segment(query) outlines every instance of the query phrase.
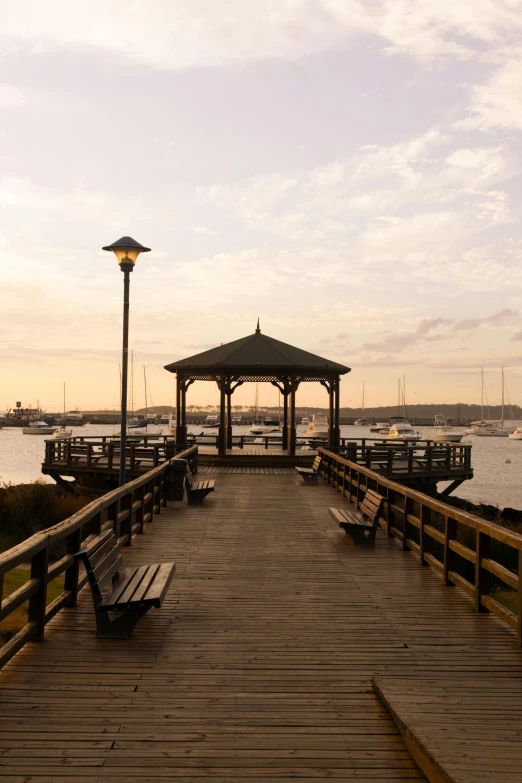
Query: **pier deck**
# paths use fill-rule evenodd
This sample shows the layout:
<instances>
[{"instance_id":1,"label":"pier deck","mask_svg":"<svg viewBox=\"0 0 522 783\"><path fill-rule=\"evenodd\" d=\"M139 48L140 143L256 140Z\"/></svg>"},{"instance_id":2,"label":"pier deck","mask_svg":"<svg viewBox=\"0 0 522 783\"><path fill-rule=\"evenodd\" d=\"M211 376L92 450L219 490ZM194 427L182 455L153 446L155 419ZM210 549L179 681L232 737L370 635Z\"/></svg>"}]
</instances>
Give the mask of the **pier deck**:
<instances>
[{"instance_id":1,"label":"pier deck","mask_svg":"<svg viewBox=\"0 0 522 783\"><path fill-rule=\"evenodd\" d=\"M0 672L0 779L7 782L116 783L173 779L186 783L248 781L279 783L292 777L306 783L327 778L373 782L426 780L410 756L391 716L376 692L372 681L408 681L412 690L428 681L450 691L463 677L476 683L477 699L452 700L438 725L437 746L443 748L445 728L469 717L470 733L480 720L481 683L490 678L522 681L522 654L511 631L493 616L476 614L457 589L444 588L436 575L379 530L376 549L355 548L329 517L328 507L351 505L326 483L311 487L286 472L219 474L216 491L201 507L172 502L123 553L128 565L174 559L178 570L162 610L148 612L129 641L97 640L90 594L84 589L78 608L62 610L47 627L45 643L30 643ZM506 781L518 779L522 754L520 739L513 738L503 766ZM520 698L506 689L502 706L511 723L521 718ZM483 755L473 780L497 781ZM447 752L458 760L463 747L452 745ZM430 708L430 698L422 705L426 714Z\"/></svg>"}]
</instances>

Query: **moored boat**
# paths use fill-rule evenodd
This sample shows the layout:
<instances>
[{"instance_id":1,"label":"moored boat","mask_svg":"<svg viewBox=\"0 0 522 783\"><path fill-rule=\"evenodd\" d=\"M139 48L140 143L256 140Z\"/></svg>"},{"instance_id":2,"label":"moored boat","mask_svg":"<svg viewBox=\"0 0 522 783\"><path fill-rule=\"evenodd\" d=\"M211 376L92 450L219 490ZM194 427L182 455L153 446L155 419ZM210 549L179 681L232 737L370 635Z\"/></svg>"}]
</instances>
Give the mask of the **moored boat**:
<instances>
[{"instance_id":1,"label":"moored boat","mask_svg":"<svg viewBox=\"0 0 522 783\"><path fill-rule=\"evenodd\" d=\"M325 438L328 436L328 417L324 414L319 413L312 415L308 431L301 437L308 438L318 437Z\"/></svg>"},{"instance_id":2,"label":"moored boat","mask_svg":"<svg viewBox=\"0 0 522 783\"><path fill-rule=\"evenodd\" d=\"M391 425L388 433L386 437L388 440L406 442L414 442L421 439L421 433L415 430L406 418L397 416L398 417L391 417Z\"/></svg>"},{"instance_id":3,"label":"moored boat","mask_svg":"<svg viewBox=\"0 0 522 783\"><path fill-rule=\"evenodd\" d=\"M444 416L440 414L435 416L434 425L435 429L433 433L429 435L429 439L438 442L444 442L459 443L462 439L463 433L455 431L447 422Z\"/></svg>"},{"instance_id":4,"label":"moored boat","mask_svg":"<svg viewBox=\"0 0 522 783\"><path fill-rule=\"evenodd\" d=\"M22 431L23 434L38 435L52 435L56 432L57 428L49 425L44 421L36 421L30 423L28 427L24 427Z\"/></svg>"}]
</instances>

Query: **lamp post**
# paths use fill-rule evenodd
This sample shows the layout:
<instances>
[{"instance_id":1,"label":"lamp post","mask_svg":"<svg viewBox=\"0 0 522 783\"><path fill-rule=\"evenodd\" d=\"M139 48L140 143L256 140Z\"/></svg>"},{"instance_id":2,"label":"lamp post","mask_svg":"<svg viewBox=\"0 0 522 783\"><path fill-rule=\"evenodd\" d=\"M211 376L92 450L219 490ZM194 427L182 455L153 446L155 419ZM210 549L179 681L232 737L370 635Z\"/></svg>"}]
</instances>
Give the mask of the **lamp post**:
<instances>
[{"instance_id":1,"label":"lamp post","mask_svg":"<svg viewBox=\"0 0 522 783\"><path fill-rule=\"evenodd\" d=\"M119 239L111 245L103 247L103 250L113 252L124 275L123 331L122 370L121 409L120 465L119 472L119 486L123 486L125 482L126 456L127 414L127 389L128 365L129 304L130 272L132 272L138 256L141 252L149 252L150 248L145 247L130 237L126 236Z\"/></svg>"}]
</instances>

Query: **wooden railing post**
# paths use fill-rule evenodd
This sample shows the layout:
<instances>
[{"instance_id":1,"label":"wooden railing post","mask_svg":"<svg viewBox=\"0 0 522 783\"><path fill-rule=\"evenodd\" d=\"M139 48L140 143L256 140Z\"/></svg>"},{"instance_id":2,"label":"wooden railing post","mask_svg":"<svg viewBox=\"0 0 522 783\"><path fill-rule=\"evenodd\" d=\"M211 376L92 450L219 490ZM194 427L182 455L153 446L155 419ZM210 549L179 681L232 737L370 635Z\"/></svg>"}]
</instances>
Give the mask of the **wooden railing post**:
<instances>
[{"instance_id":1,"label":"wooden railing post","mask_svg":"<svg viewBox=\"0 0 522 783\"><path fill-rule=\"evenodd\" d=\"M120 506L122 511L128 511L128 514L126 518L121 521L121 534L127 537L126 546L131 546L132 542L132 518L133 492L131 491L126 494L122 499Z\"/></svg>"},{"instance_id":2,"label":"wooden railing post","mask_svg":"<svg viewBox=\"0 0 522 783\"><path fill-rule=\"evenodd\" d=\"M35 623L35 640L40 641L44 639L45 619L47 591L47 574L49 547L47 543L46 546L32 558L31 564L30 579L39 579L39 584L37 592L29 599L28 618L28 623Z\"/></svg>"},{"instance_id":3,"label":"wooden railing post","mask_svg":"<svg viewBox=\"0 0 522 783\"><path fill-rule=\"evenodd\" d=\"M443 578L445 586L454 586L454 584L448 577L449 572L454 570L455 553L450 548L450 541L456 539L457 535L457 524L456 520L452 519L445 515L444 522L444 553L443 564L444 568L443 573Z\"/></svg>"},{"instance_id":4,"label":"wooden railing post","mask_svg":"<svg viewBox=\"0 0 522 783\"><path fill-rule=\"evenodd\" d=\"M522 646L522 550L518 550L518 592L517 599L518 597L517 606L517 637L519 646ZM0 589L1 592L1 586Z\"/></svg>"},{"instance_id":5,"label":"wooden railing post","mask_svg":"<svg viewBox=\"0 0 522 783\"><path fill-rule=\"evenodd\" d=\"M431 510L428 506L422 505L420 511L419 545L419 556L421 564L424 566L428 565L424 558L425 553L426 537L424 533L424 525L431 525Z\"/></svg>"},{"instance_id":6,"label":"wooden railing post","mask_svg":"<svg viewBox=\"0 0 522 783\"><path fill-rule=\"evenodd\" d=\"M522 551L520 548L518 551L518 584L517 599L518 597L517 606L517 637L519 646L522 647Z\"/></svg>"},{"instance_id":7,"label":"wooden railing post","mask_svg":"<svg viewBox=\"0 0 522 783\"><path fill-rule=\"evenodd\" d=\"M487 608L482 605L482 595L488 595L490 588L490 576L489 572L481 567L481 559L490 557L491 540L488 534L476 530L476 553L475 576L475 608L477 612L488 612Z\"/></svg>"},{"instance_id":8,"label":"wooden railing post","mask_svg":"<svg viewBox=\"0 0 522 783\"><path fill-rule=\"evenodd\" d=\"M414 505L412 499L406 496L405 495L404 502L404 516L403 533L402 550L408 550L409 548L407 544L408 530L408 518L409 514L413 514L413 509Z\"/></svg>"},{"instance_id":9,"label":"wooden railing post","mask_svg":"<svg viewBox=\"0 0 522 783\"><path fill-rule=\"evenodd\" d=\"M67 604L68 607L75 607L77 603L79 572L79 563L76 557L74 561L66 570L64 580L64 589L71 591L71 595ZM79 551L82 541L82 529L78 528L66 538L67 546L67 553L72 556Z\"/></svg>"}]
</instances>

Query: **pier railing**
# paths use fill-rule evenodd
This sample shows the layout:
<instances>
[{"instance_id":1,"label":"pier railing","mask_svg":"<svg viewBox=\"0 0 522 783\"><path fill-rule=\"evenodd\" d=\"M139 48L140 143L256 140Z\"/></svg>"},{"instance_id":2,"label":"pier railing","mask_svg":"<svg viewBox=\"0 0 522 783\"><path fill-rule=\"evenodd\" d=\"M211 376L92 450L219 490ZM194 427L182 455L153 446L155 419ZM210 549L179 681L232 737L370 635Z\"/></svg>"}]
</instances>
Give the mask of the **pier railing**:
<instances>
[{"instance_id":1,"label":"pier railing","mask_svg":"<svg viewBox=\"0 0 522 783\"><path fill-rule=\"evenodd\" d=\"M369 488L386 497L383 525L389 536L399 539L404 550L409 550L417 555L422 565L428 565L441 575L445 586L457 586L470 596L477 612L491 611L517 632L518 644L522 645L522 535L489 521L452 507L436 499L392 481L380 474L326 449L320 448L322 476L347 498L358 505Z\"/></svg>"},{"instance_id":2,"label":"pier railing","mask_svg":"<svg viewBox=\"0 0 522 783\"><path fill-rule=\"evenodd\" d=\"M167 475L172 464L170 460L136 479L94 501L66 520L52 527L35 534L18 545L0 554L0 622L28 601L28 620L24 627L0 649L0 668L29 641L43 640L45 625L64 607L76 606L78 592L87 581L87 576L80 573L75 555L86 538L97 535L103 530L110 529L114 532L120 545L130 546L134 535L143 532L144 525L151 522L155 514L159 514L166 502L168 488ZM28 582L3 599L2 590L4 575L22 564L30 566ZM63 592L53 601L47 604L47 583L64 574ZM179 454L176 459L187 460L192 472L197 471L198 448L194 446Z\"/></svg>"}]
</instances>

